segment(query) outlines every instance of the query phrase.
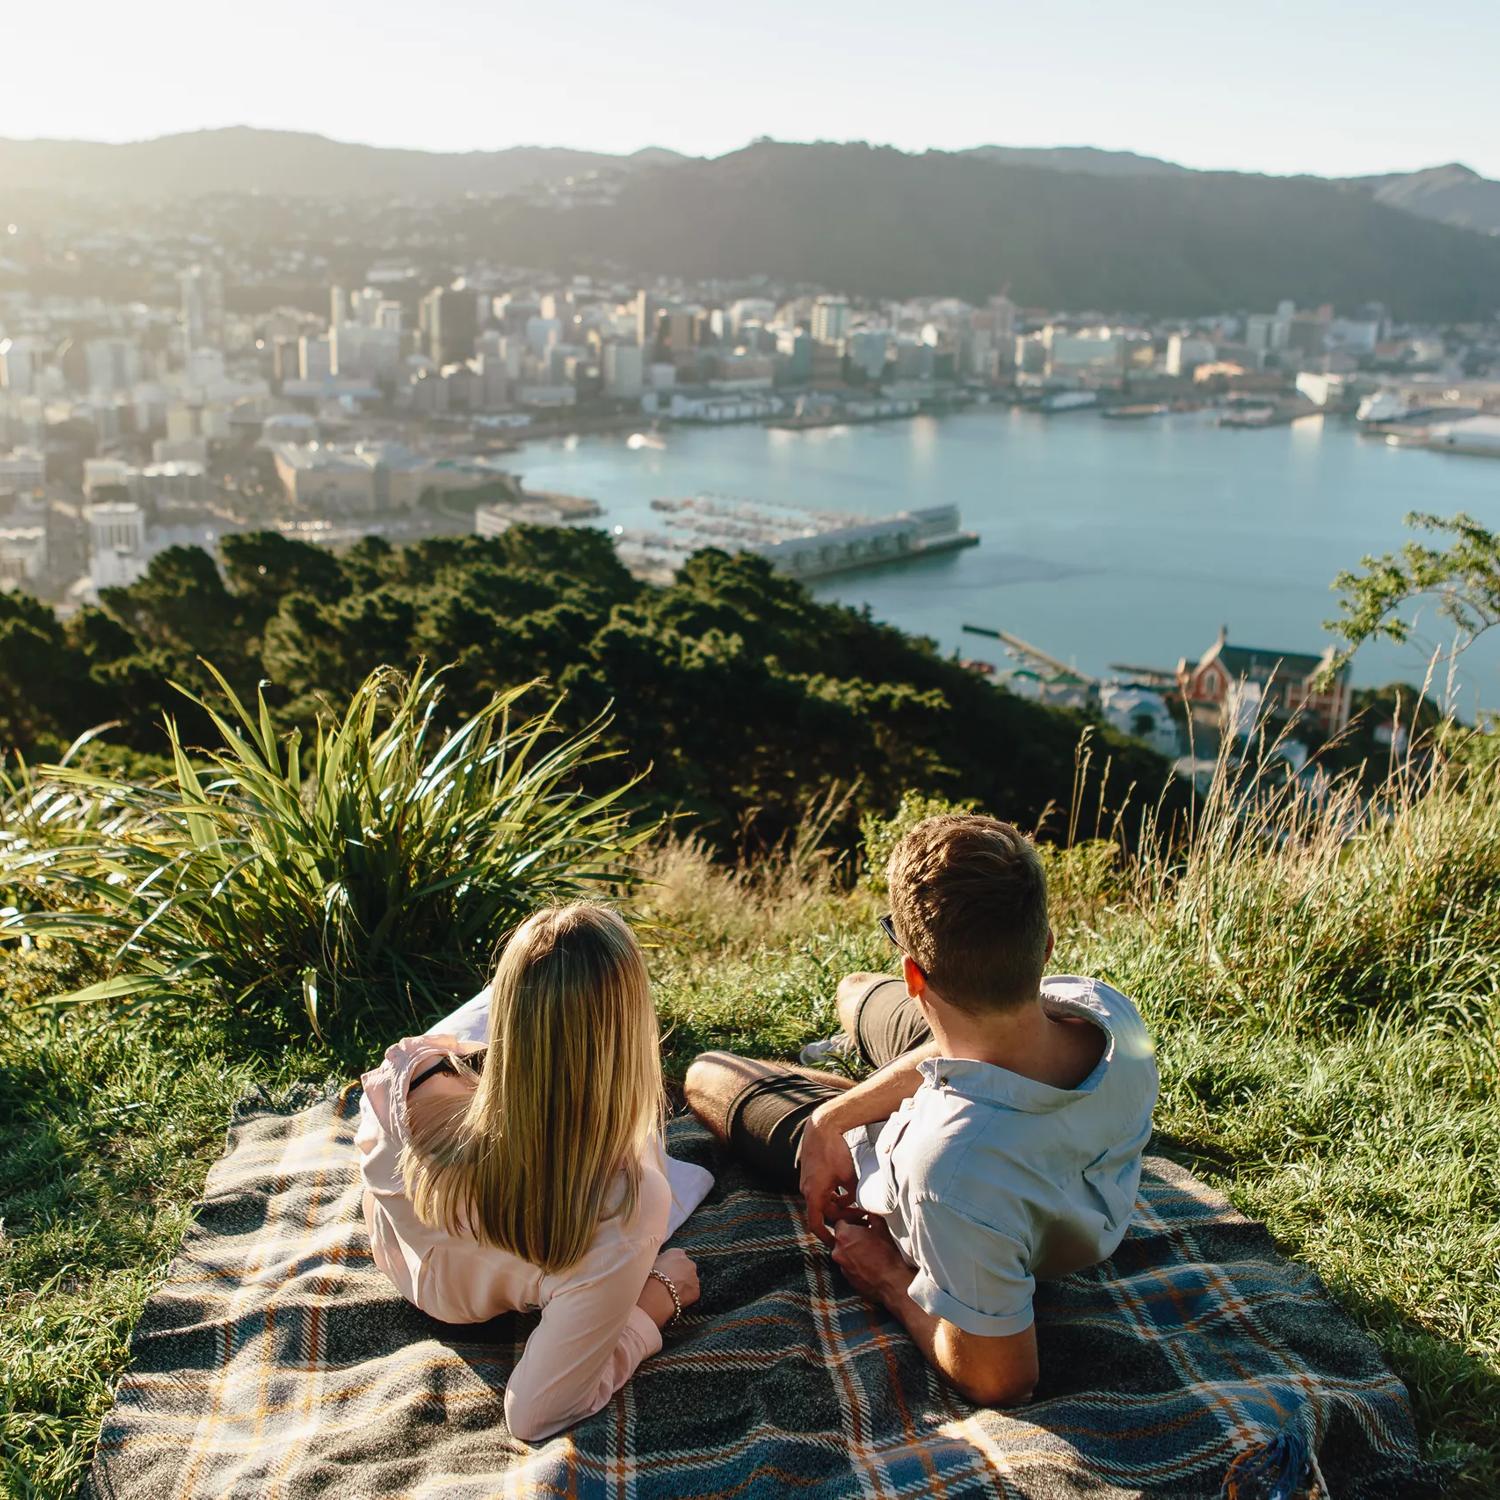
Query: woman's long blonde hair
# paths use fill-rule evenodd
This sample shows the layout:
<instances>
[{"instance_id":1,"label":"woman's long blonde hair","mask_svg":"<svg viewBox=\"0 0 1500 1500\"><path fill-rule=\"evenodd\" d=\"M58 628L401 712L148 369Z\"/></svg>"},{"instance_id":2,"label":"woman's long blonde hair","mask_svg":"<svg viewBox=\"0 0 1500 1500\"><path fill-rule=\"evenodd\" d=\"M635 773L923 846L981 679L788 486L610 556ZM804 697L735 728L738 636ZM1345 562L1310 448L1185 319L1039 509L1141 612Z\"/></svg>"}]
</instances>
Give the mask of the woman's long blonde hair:
<instances>
[{"instance_id":1,"label":"woman's long blonde hair","mask_svg":"<svg viewBox=\"0 0 1500 1500\"><path fill-rule=\"evenodd\" d=\"M663 1088L658 1029L644 959L626 922L607 908L581 903L537 912L519 927L506 945L493 983L487 1055L471 1099L429 1114L403 1150L402 1171L408 1198L421 1221L507 1250L548 1271L564 1270L583 1257L604 1217L633 1214L638 1198L644 1149L663 1124Z\"/></svg>"}]
</instances>

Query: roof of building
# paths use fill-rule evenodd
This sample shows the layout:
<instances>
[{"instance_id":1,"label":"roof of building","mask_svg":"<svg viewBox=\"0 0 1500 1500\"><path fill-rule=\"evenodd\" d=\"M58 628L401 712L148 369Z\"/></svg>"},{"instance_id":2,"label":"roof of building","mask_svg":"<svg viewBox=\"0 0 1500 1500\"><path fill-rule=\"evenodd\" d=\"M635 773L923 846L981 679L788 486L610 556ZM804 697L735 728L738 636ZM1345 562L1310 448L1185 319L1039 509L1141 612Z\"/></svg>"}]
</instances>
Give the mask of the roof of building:
<instances>
[{"instance_id":1,"label":"roof of building","mask_svg":"<svg viewBox=\"0 0 1500 1500\"><path fill-rule=\"evenodd\" d=\"M1331 665L1334 650L1331 645L1319 654L1286 651L1231 644L1221 634L1218 641L1203 654L1197 665L1199 671L1217 659L1231 678L1239 678L1264 683L1274 676L1282 680L1303 680ZM1348 668L1346 664L1336 669L1336 679L1347 677Z\"/></svg>"}]
</instances>

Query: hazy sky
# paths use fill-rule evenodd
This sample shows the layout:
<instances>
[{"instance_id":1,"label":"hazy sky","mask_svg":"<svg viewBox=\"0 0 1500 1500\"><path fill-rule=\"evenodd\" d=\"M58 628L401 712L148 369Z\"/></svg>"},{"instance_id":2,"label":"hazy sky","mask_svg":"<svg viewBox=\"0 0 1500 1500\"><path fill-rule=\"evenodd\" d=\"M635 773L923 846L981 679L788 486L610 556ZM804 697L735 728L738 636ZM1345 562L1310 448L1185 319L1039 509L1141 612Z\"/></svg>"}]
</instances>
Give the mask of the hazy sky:
<instances>
[{"instance_id":1,"label":"hazy sky","mask_svg":"<svg viewBox=\"0 0 1500 1500\"><path fill-rule=\"evenodd\" d=\"M0 136L124 140L229 123L314 131L342 139L449 151L554 143L620 152L655 143L698 154L720 154L764 133L783 140L862 139L913 149L981 144L1090 144L1168 157L1196 166L1339 175L1421 167L1457 159L1500 178L1500 2L1472 0L1393 10L1365 0L1109 0L900 0L634 0L257 0L232 6L213 0L0 0L7 63L0 99Z\"/></svg>"}]
</instances>

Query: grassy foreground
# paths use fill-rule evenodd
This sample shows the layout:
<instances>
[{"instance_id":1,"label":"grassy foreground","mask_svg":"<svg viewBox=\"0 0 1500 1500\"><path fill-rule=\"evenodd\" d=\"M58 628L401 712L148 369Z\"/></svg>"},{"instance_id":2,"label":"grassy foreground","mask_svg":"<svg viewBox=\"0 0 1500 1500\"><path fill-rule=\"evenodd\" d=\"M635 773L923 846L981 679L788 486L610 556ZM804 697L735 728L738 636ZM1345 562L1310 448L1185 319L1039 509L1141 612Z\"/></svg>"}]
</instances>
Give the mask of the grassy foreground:
<instances>
[{"instance_id":1,"label":"grassy foreground","mask_svg":"<svg viewBox=\"0 0 1500 1500\"><path fill-rule=\"evenodd\" d=\"M1493 768L1400 789L1375 817L1338 798L1318 809L1292 801L1267 810L1271 837L1249 844L1211 804L1185 861L1128 863L1097 842L1051 857L1059 969L1101 974L1137 998L1158 1039L1163 1080L1158 1144L1225 1188L1241 1210L1265 1220L1285 1250L1313 1264L1353 1316L1373 1333L1413 1393L1424 1443L1433 1454L1466 1460L1460 1495L1500 1493L1500 788ZM170 1020L120 1019L102 1001L55 1013L27 1003L91 976L59 973L55 956L0 948L0 1066L7 1122L0 1132L0 1474L10 1495L66 1496L82 1476L136 1317L179 1242L234 1099L254 1082L269 1087L359 1070L364 1056L232 1027L211 1007ZM832 990L843 971L886 966L890 955L874 926L881 896L804 846L739 873L716 865L690 841L655 845L641 861L647 882L632 902L646 929L672 1073L709 1045L779 1055L832 1028Z\"/></svg>"}]
</instances>

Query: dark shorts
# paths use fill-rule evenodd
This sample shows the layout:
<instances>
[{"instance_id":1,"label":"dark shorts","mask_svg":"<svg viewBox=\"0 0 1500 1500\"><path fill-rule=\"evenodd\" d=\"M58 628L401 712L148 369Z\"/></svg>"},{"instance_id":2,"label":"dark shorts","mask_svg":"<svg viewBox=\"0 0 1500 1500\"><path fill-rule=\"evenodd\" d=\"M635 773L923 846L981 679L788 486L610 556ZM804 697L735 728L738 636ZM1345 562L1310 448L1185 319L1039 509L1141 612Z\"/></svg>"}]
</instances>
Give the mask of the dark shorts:
<instances>
[{"instance_id":1,"label":"dark shorts","mask_svg":"<svg viewBox=\"0 0 1500 1500\"><path fill-rule=\"evenodd\" d=\"M795 1192L798 1187L797 1154L806 1120L823 1102L842 1091L838 1084L809 1071L788 1067L747 1084L730 1104L727 1121L728 1141L736 1156L759 1175L786 1191ZM916 1002L907 996L903 979L874 980L857 1003L853 1041L862 1059L873 1068L882 1066L930 1039L931 1032Z\"/></svg>"}]
</instances>

